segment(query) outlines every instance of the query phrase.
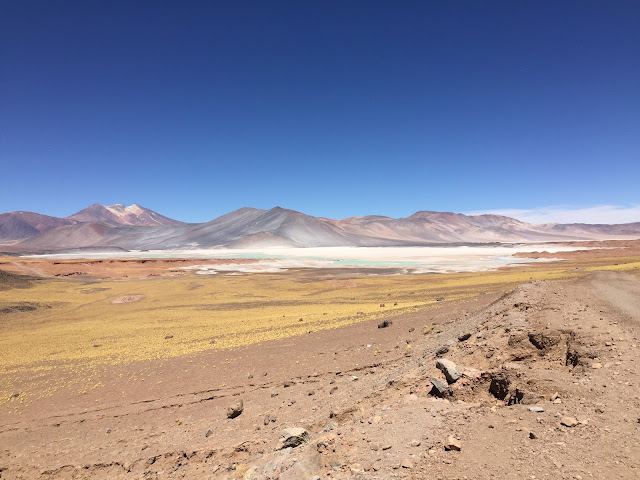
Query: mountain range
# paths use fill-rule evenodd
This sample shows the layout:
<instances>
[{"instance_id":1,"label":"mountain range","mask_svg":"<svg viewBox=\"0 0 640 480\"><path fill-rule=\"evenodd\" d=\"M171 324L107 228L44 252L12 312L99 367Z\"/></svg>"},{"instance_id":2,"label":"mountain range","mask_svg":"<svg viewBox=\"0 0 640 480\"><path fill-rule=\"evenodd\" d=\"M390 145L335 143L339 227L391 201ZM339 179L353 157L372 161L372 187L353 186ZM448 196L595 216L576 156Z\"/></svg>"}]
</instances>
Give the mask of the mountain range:
<instances>
[{"instance_id":1,"label":"mountain range","mask_svg":"<svg viewBox=\"0 0 640 480\"><path fill-rule=\"evenodd\" d=\"M604 224L547 224L537 225L498 215L468 215L446 212L420 211L406 218L394 218L383 216L354 217L337 220L307 215L297 211L276 207L268 210L244 207L205 223L182 223L136 204L126 206L118 204L109 206L95 204L65 218L52 217L32 212L13 212L0 214L0 241L4 250L31 252L89 248L116 248L130 250L209 248L219 247L236 248L350 246L396 246L465 243L512 243L619 239L640 238L640 222L614 225Z\"/></svg>"}]
</instances>

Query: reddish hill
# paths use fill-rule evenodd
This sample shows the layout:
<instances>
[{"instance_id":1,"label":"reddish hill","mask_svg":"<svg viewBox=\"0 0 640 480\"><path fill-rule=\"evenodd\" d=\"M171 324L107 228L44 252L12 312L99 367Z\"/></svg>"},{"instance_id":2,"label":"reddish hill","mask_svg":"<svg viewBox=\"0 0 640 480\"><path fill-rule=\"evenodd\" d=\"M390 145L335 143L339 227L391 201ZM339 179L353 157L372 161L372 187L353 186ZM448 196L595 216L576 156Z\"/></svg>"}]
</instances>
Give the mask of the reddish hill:
<instances>
[{"instance_id":1,"label":"reddish hill","mask_svg":"<svg viewBox=\"0 0 640 480\"><path fill-rule=\"evenodd\" d=\"M59 218L40 214L33 212L18 211L0 214L0 241L11 241L29 238L59 226L76 224L78 222L72 219Z\"/></svg>"}]
</instances>

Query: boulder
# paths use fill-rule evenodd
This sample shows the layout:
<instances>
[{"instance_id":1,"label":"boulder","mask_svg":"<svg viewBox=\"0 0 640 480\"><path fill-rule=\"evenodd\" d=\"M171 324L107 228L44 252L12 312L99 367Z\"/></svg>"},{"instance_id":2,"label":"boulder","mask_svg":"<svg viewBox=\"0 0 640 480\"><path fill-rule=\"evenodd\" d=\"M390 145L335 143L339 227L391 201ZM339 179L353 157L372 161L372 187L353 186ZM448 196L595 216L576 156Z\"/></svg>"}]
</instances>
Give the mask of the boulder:
<instances>
[{"instance_id":1,"label":"boulder","mask_svg":"<svg viewBox=\"0 0 640 480\"><path fill-rule=\"evenodd\" d=\"M242 413L244 408L243 405L243 401L239 400L237 403L231 406L227 409L227 418L232 419L236 418L237 417Z\"/></svg>"},{"instance_id":2,"label":"boulder","mask_svg":"<svg viewBox=\"0 0 640 480\"><path fill-rule=\"evenodd\" d=\"M436 378L432 377L429 379L432 385L432 389L429 393L432 395L442 398L446 396L451 394L451 390L448 384Z\"/></svg>"},{"instance_id":3,"label":"boulder","mask_svg":"<svg viewBox=\"0 0 640 480\"><path fill-rule=\"evenodd\" d=\"M459 378L459 373L457 372L456 365L453 361L446 359L439 359L436 363L436 367L444 374L446 379L449 384L455 383Z\"/></svg>"}]
</instances>

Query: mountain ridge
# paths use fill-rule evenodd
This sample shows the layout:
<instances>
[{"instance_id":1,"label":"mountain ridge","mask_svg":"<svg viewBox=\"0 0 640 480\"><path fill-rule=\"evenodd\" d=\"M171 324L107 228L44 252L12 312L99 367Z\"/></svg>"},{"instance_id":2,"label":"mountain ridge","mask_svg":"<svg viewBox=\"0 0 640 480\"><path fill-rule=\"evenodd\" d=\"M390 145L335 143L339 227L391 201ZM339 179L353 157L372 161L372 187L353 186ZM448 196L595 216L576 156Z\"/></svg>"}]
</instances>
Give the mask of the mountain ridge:
<instances>
[{"instance_id":1,"label":"mountain ridge","mask_svg":"<svg viewBox=\"0 0 640 480\"><path fill-rule=\"evenodd\" d=\"M311 216L298 211L277 206L270 209L243 207L204 223L185 223L174 220L136 204L129 206L118 204L107 206L95 204L64 218L50 217L30 212L12 212L0 215L0 240L13 244L14 249L26 251L58 250L72 248L121 248L131 250L214 248L325 247L332 246L394 246L475 243L513 243L625 239L640 238L640 222L613 225L593 224L531 224L506 216L487 214L479 215L421 210L405 218L395 218L379 215L371 215L338 219Z\"/></svg>"}]
</instances>

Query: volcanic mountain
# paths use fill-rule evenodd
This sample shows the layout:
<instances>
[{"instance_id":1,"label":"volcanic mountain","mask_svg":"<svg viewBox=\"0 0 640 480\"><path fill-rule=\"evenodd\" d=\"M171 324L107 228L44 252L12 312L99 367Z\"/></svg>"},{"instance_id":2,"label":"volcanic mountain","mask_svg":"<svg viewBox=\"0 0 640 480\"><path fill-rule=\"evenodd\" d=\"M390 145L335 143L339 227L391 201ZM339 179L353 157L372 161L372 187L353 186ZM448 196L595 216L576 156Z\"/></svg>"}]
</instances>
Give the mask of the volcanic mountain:
<instances>
[{"instance_id":1,"label":"volcanic mountain","mask_svg":"<svg viewBox=\"0 0 640 480\"><path fill-rule=\"evenodd\" d=\"M151 210L136 204L129 206L118 204L106 206L97 203L65 218L79 222L93 222L100 223L111 226L124 226L129 225L146 226L177 225L182 223L159 214Z\"/></svg>"},{"instance_id":2,"label":"volcanic mountain","mask_svg":"<svg viewBox=\"0 0 640 480\"><path fill-rule=\"evenodd\" d=\"M640 222L619 225L559 224L535 225L504 216L494 215L469 215L447 212L420 211L406 218L394 218L382 216L353 217L339 220L311 216L293 210L277 207L268 210L244 207L205 223L181 223L134 204L130 207L94 205L60 221L60 226L40 230L24 227L20 232L30 237L12 246L14 250L27 251L59 250L73 248L116 248L132 250L214 248L218 247L235 248L358 246L399 246L468 243L507 243L623 239L640 238Z\"/></svg>"},{"instance_id":3,"label":"volcanic mountain","mask_svg":"<svg viewBox=\"0 0 640 480\"><path fill-rule=\"evenodd\" d=\"M53 247L59 243L66 243L74 240L63 238L67 234L85 238L85 233L92 229L101 232L106 232L105 227L178 225L182 223L135 204L128 206L118 204L109 206L95 204L65 218L53 217L33 212L19 211L0 214L0 242L7 243L31 238L59 227L76 227L74 228L64 228L51 234L52 239L60 237L52 243ZM86 224L95 224L88 228Z\"/></svg>"}]
</instances>

